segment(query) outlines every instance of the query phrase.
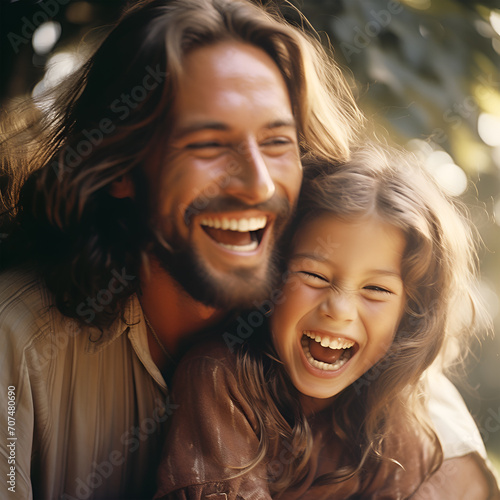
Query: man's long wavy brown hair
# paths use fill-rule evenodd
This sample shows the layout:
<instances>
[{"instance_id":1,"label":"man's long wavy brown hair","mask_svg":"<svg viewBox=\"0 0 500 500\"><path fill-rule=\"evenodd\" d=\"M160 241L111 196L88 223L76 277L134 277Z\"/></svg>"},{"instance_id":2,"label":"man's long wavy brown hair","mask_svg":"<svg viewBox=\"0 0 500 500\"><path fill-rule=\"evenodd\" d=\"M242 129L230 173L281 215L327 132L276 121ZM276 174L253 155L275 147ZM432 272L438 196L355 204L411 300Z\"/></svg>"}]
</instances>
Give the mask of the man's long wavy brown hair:
<instances>
[{"instance_id":1,"label":"man's long wavy brown hair","mask_svg":"<svg viewBox=\"0 0 500 500\"><path fill-rule=\"evenodd\" d=\"M298 123L302 153L338 160L348 158L351 143L363 120L348 85L341 72L313 35L284 21L276 8L244 0L150 0L133 3L88 61L65 82L49 94L52 105L43 113L30 106L26 124L11 124L19 118L20 108L10 109L15 120L4 121L0 144L1 163L0 182L2 189L0 234L9 236L1 244L1 267L5 268L26 260L34 261L55 297L57 307L66 315L79 318L76 306L108 286L112 270L138 276L139 268L153 237L148 227L148 189L142 170L143 164L164 157L171 124L171 111L182 72L184 56L193 49L226 40L236 40L251 44L263 50L275 61L289 89L294 114ZM124 300L137 290L138 283L136 279L102 311L97 314L93 323L104 326L116 317ZM109 194L109 187L125 175L131 176L135 186L135 199L116 199ZM138 97L130 106L122 98L135 90Z\"/></svg>"},{"instance_id":2,"label":"man's long wavy brown hair","mask_svg":"<svg viewBox=\"0 0 500 500\"><path fill-rule=\"evenodd\" d=\"M388 424L396 414L399 422L420 433L435 451L428 473L434 472L442 460L441 446L426 414L424 372L432 365L442 369L457 363L457 345L462 354L467 353L469 336L481 325L487 326L487 319L476 290L476 255L474 234L466 216L465 208L446 196L416 162L415 158L384 146L368 143L354 151L351 160L343 165L310 164L306 170L296 218L292 228L290 252L295 238L300 238L300 228L319 215L330 214L347 222L374 213L402 232L406 239L406 248L402 260L402 276L406 298L405 310L394 339L385 356L360 379L337 395L332 407L332 429L342 450L345 466L317 479L316 484L335 483L352 477L369 478L382 459L398 460L389 454L385 445L389 433L404 430L388 428ZM258 455L246 471L274 455L284 440L292 445L296 459L291 463L283 465L284 473L269 484L277 499L287 488L300 485L307 473L312 441L311 430L297 400L297 393L279 360L270 340L262 335L256 335L238 352L239 386L254 408L259 424L257 431L260 441ZM268 347L262 350L262 342Z\"/></svg>"}]
</instances>

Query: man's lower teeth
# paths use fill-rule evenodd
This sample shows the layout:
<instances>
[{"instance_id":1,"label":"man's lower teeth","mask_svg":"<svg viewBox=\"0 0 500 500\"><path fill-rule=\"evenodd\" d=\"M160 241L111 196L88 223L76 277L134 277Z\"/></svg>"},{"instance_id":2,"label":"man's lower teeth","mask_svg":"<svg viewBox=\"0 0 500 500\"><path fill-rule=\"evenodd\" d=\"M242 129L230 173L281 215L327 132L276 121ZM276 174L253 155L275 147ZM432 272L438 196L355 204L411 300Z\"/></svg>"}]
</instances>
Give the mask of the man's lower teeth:
<instances>
[{"instance_id":1,"label":"man's lower teeth","mask_svg":"<svg viewBox=\"0 0 500 500\"><path fill-rule=\"evenodd\" d=\"M258 242L259 241L255 240L250 243L245 245L233 245L221 243L219 242L218 244L223 247L227 249L239 252L247 252L255 250L258 246Z\"/></svg>"}]
</instances>

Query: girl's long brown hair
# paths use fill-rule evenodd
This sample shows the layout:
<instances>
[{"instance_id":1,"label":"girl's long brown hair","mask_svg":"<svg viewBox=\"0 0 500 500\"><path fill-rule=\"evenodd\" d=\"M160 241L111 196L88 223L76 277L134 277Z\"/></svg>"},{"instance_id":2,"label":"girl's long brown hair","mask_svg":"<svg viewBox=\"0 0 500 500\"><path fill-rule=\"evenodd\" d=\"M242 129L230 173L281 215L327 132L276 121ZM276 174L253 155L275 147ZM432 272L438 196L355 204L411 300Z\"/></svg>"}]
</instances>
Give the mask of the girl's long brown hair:
<instances>
[{"instance_id":1,"label":"girl's long brown hair","mask_svg":"<svg viewBox=\"0 0 500 500\"><path fill-rule=\"evenodd\" d=\"M442 368L458 361L448 356L459 346L464 354L467 350L469 337L486 318L476 291L476 255L473 234L463 206L446 196L416 162L415 158L373 143L358 147L348 163L341 165L314 163L308 165L291 238L300 238L300 228L319 215L328 213L347 221L374 213L403 232L407 242L402 261L402 278L407 299L404 314L392 344L383 358L357 381L337 395L333 407L332 427L346 459L342 468L317 479L317 484L334 483L375 470L380 458L397 459L388 455L384 446L388 434L395 431L386 425L394 414L430 441L435 451L428 473L435 471L443 459L439 441L426 415L423 374L433 363ZM238 354L240 388L252 403L258 416L260 444L258 456L246 471L275 453L282 439L294 444L296 460L285 466L284 474L269 485L276 497L292 486L298 486L305 476L312 443L311 431L298 403L297 395L268 340L266 349L262 350L263 337L256 336Z\"/></svg>"}]
</instances>

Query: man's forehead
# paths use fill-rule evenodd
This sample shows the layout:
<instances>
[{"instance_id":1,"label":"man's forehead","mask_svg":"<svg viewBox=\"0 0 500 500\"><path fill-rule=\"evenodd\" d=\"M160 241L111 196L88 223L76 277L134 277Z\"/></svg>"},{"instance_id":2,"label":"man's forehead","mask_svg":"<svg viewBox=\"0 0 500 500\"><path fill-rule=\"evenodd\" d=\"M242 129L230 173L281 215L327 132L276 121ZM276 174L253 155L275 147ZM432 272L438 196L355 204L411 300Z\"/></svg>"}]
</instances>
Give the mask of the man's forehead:
<instances>
[{"instance_id":1,"label":"man's forehead","mask_svg":"<svg viewBox=\"0 0 500 500\"><path fill-rule=\"evenodd\" d=\"M227 41L204 47L197 48L190 52L183 61L183 70L180 77L178 95L196 89L198 93L233 92L231 97L235 97L250 90L254 92L280 92L288 94L288 89L283 75L273 58L262 49L246 43L236 42Z\"/></svg>"}]
</instances>

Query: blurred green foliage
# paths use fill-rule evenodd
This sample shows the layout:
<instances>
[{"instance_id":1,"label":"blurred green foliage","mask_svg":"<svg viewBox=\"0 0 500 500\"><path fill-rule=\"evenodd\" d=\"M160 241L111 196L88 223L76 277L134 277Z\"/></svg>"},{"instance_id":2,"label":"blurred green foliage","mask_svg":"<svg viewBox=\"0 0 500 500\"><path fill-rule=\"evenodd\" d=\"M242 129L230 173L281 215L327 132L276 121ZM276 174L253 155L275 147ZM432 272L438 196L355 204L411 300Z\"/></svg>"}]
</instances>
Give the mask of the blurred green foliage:
<instances>
[{"instance_id":1,"label":"blurred green foliage","mask_svg":"<svg viewBox=\"0 0 500 500\"><path fill-rule=\"evenodd\" d=\"M493 41L500 51L500 35L495 32L489 20L491 10L479 4L466 6L457 1L447 0L415 0L402 3L389 0L321 1L310 0L298 5L316 29L327 34L335 51L335 57L344 67L349 68L361 89L361 105L368 114L374 114L399 141L431 136L434 142L451 153L472 176L479 171L495 171L490 149L482 142L477 133L477 120L481 110L500 116L500 57L493 47Z\"/></svg>"}]
</instances>

